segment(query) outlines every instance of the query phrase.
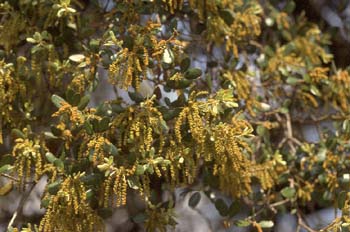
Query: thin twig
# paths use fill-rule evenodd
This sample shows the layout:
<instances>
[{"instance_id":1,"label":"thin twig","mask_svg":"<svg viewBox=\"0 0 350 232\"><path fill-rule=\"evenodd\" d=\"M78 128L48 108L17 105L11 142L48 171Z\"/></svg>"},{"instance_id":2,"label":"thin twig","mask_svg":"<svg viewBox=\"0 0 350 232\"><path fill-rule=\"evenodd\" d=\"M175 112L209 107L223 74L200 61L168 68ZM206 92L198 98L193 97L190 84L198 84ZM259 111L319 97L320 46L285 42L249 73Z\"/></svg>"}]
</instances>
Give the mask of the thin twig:
<instances>
[{"instance_id":1,"label":"thin twig","mask_svg":"<svg viewBox=\"0 0 350 232\"><path fill-rule=\"evenodd\" d=\"M302 144L299 140L294 137L289 139L291 140L291 141L295 143L299 146L302 146Z\"/></svg>"},{"instance_id":2,"label":"thin twig","mask_svg":"<svg viewBox=\"0 0 350 232\"><path fill-rule=\"evenodd\" d=\"M0 173L0 176L7 178L16 182L20 182L20 180L15 177L9 175L4 173ZM24 184L34 184L35 182L30 181L32 182L25 181L27 182L24 182Z\"/></svg>"},{"instance_id":3,"label":"thin twig","mask_svg":"<svg viewBox=\"0 0 350 232\"><path fill-rule=\"evenodd\" d=\"M9 223L7 229L8 231L11 228L15 220L18 216L22 214L22 212L24 204L29 196L36 185L37 184L31 184L30 189L28 191L24 192L21 198L18 206Z\"/></svg>"},{"instance_id":4,"label":"thin twig","mask_svg":"<svg viewBox=\"0 0 350 232\"><path fill-rule=\"evenodd\" d=\"M299 225L305 229L309 232L317 232L317 231L308 226L304 221L300 213L299 212L297 213L298 219L298 225Z\"/></svg>"},{"instance_id":5,"label":"thin twig","mask_svg":"<svg viewBox=\"0 0 350 232\"><path fill-rule=\"evenodd\" d=\"M293 138L293 133L291 123L291 119L289 113L286 114L286 118L287 122L286 120L287 137L288 139Z\"/></svg>"},{"instance_id":6,"label":"thin twig","mask_svg":"<svg viewBox=\"0 0 350 232\"><path fill-rule=\"evenodd\" d=\"M332 227L336 224L340 222L341 222L341 217L338 217L334 219L333 222L332 222L325 227L320 230L321 232L326 231Z\"/></svg>"},{"instance_id":7,"label":"thin twig","mask_svg":"<svg viewBox=\"0 0 350 232\"><path fill-rule=\"evenodd\" d=\"M311 115L310 118L299 118L295 116L293 117L292 122L295 123L305 124L309 124L326 121L330 120L337 121L345 120L346 118L345 116L339 115L328 114L318 117Z\"/></svg>"},{"instance_id":8,"label":"thin twig","mask_svg":"<svg viewBox=\"0 0 350 232\"><path fill-rule=\"evenodd\" d=\"M275 211L270 209L274 209L276 207L287 203L291 201L288 199L284 199L286 200L279 201L272 204L271 205L270 203L268 208L273 212ZM252 215L246 218L249 220L250 220L262 213L267 209L264 207L263 207L260 209Z\"/></svg>"},{"instance_id":9,"label":"thin twig","mask_svg":"<svg viewBox=\"0 0 350 232\"><path fill-rule=\"evenodd\" d=\"M106 12L108 7L110 3L110 0L108 0L105 5L103 11Z\"/></svg>"},{"instance_id":10,"label":"thin twig","mask_svg":"<svg viewBox=\"0 0 350 232\"><path fill-rule=\"evenodd\" d=\"M283 138L278 145L278 149L281 149L287 140L287 138Z\"/></svg>"},{"instance_id":11,"label":"thin twig","mask_svg":"<svg viewBox=\"0 0 350 232\"><path fill-rule=\"evenodd\" d=\"M276 207L287 203L290 202L290 199L286 199L278 202L276 202L270 205L272 207Z\"/></svg>"},{"instance_id":12,"label":"thin twig","mask_svg":"<svg viewBox=\"0 0 350 232\"><path fill-rule=\"evenodd\" d=\"M3 173L0 174L3 178L4 177L14 181L18 182L20 181L16 178L7 174Z\"/></svg>"}]
</instances>

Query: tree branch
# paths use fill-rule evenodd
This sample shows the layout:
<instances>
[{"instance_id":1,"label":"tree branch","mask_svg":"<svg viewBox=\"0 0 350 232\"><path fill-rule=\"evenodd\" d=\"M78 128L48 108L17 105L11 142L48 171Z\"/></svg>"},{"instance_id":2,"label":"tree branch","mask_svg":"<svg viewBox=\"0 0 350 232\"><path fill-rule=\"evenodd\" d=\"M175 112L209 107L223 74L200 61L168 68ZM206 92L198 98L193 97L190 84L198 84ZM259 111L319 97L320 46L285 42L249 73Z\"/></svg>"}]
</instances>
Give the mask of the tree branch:
<instances>
[{"instance_id":1,"label":"tree branch","mask_svg":"<svg viewBox=\"0 0 350 232\"><path fill-rule=\"evenodd\" d=\"M9 230L12 226L13 225L16 218L22 214L22 212L24 204L30 195L32 191L36 185L37 184L32 183L28 191L24 192L20 200L19 204L10 221L8 225L7 230Z\"/></svg>"}]
</instances>

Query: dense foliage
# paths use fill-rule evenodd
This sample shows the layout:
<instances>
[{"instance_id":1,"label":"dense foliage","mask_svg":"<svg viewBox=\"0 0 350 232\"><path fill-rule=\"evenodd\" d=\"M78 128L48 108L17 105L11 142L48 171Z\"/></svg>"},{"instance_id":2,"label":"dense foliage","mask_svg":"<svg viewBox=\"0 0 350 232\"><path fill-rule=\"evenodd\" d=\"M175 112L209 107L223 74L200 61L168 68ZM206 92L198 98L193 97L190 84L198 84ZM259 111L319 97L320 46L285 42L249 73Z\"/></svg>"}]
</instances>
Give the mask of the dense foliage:
<instances>
[{"instance_id":1,"label":"dense foliage","mask_svg":"<svg viewBox=\"0 0 350 232\"><path fill-rule=\"evenodd\" d=\"M342 216L329 225L327 229L344 230L349 227L350 187L350 161L348 157L350 129L350 76L348 70L337 69L329 50L330 36L322 32L317 25L308 21L303 13L293 13L296 4L291 0L279 1L235 0L115 0L104 7L93 1L69 0L8 0L0 4L0 141L1 145L0 175L11 180L0 188L1 195L5 195L14 189L23 190L31 188L43 175L48 175L48 183L42 202L47 211L36 227L29 226L22 231L103 231L103 218L108 216L114 208L128 204L128 194L135 190L144 201L146 208L135 216L145 227L147 231L165 231L166 225L174 225L173 203L162 203L161 192L180 186L205 190L218 189L235 200L230 206L219 200L215 204L222 215L232 224L255 227L259 231L264 227L272 227L275 213L289 211L299 215L301 226L303 213L320 207L333 205L342 209ZM93 105L88 102L103 78L103 70L108 73L109 84L114 86L116 98ZM303 126L316 126L318 133L318 141L309 141L303 134ZM239 204L247 204L250 214L246 219L238 221L229 220L240 210ZM11 231L22 230L14 226ZM198 199L192 199L191 204L195 204Z\"/></svg>"}]
</instances>

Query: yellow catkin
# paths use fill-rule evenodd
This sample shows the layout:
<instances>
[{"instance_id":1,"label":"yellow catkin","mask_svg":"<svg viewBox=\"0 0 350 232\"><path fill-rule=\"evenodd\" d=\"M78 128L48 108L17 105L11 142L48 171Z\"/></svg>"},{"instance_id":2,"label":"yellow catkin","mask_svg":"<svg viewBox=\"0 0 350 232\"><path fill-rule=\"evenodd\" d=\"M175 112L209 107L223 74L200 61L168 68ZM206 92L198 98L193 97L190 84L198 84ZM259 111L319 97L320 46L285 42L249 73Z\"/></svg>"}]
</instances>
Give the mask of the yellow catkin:
<instances>
[{"instance_id":1,"label":"yellow catkin","mask_svg":"<svg viewBox=\"0 0 350 232\"><path fill-rule=\"evenodd\" d=\"M127 191L127 183L125 175L124 175L122 179L122 183L121 186L122 184L121 188L122 186L121 193L121 205L126 205L127 197L126 199Z\"/></svg>"},{"instance_id":2,"label":"yellow catkin","mask_svg":"<svg viewBox=\"0 0 350 232\"><path fill-rule=\"evenodd\" d=\"M110 189L114 179L113 175L110 175L104 183L105 188L104 189L104 199L103 203L104 203L103 205L106 209L109 205L110 191Z\"/></svg>"},{"instance_id":3,"label":"yellow catkin","mask_svg":"<svg viewBox=\"0 0 350 232\"><path fill-rule=\"evenodd\" d=\"M161 172L158 166L157 165L153 165L154 170L157 176L160 177L162 176Z\"/></svg>"},{"instance_id":4,"label":"yellow catkin","mask_svg":"<svg viewBox=\"0 0 350 232\"><path fill-rule=\"evenodd\" d=\"M160 63L165 49L171 45L177 47L178 45L175 35L166 40L158 39L157 32L161 25L156 23L149 22L144 26L132 25L128 30L129 35L138 39L134 39L133 48L121 48L119 52L116 54L116 58L109 67L109 79L112 83L117 85L121 88L126 89L131 86L138 90L142 79L147 79L147 72L149 69L149 64L151 60L155 60ZM146 40L151 45L146 47L145 48L144 44ZM144 52L140 56L140 50Z\"/></svg>"},{"instance_id":5,"label":"yellow catkin","mask_svg":"<svg viewBox=\"0 0 350 232\"><path fill-rule=\"evenodd\" d=\"M308 93L303 92L302 95L302 99L303 97L304 102L307 102L312 103L310 104L314 107L318 107L318 103L315 97Z\"/></svg>"},{"instance_id":6,"label":"yellow catkin","mask_svg":"<svg viewBox=\"0 0 350 232\"><path fill-rule=\"evenodd\" d=\"M56 195L52 196L49 205L45 214L41 222L39 227L39 231L46 231L75 231L80 232L87 231L91 232L102 229L103 225L101 220L90 207L86 200L85 194L86 192L84 185L80 181L80 176L78 173L77 175L68 177L63 181L59 190ZM89 221L89 223L83 223Z\"/></svg>"}]
</instances>

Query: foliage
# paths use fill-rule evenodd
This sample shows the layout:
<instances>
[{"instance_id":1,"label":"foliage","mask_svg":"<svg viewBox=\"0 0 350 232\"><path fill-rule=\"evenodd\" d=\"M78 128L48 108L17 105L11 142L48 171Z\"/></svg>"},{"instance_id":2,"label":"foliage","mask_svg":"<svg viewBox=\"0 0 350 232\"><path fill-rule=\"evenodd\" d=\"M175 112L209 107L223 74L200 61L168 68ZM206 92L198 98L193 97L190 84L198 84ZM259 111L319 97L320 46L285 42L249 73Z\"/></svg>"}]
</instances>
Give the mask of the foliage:
<instances>
[{"instance_id":1,"label":"foliage","mask_svg":"<svg viewBox=\"0 0 350 232\"><path fill-rule=\"evenodd\" d=\"M160 203L159 191L183 185L195 186L199 178L205 187L216 188L235 199L234 204L245 201L252 213L244 221L236 221L237 225L250 225L261 231L261 227L271 227L274 213L286 210L297 213L300 218L304 209L337 204L344 214L327 228L349 227L349 171L348 141L350 134L350 76L348 70L337 69L328 50L330 39L317 25L309 22L303 13L293 13L295 5L292 0L284 1L278 5L274 1L238 0L159 0L135 1L117 0L111 9L106 10L93 1L63 0L9 1L0 2L0 139L1 145L0 175L12 176L16 189L23 190L36 183L44 174L49 177L42 205L47 210L39 225L34 227L39 231L90 231L103 230L102 218L115 208L128 204L127 197L131 190L136 191L146 204L144 223L148 231L165 231L167 224L174 225L173 211ZM94 106L88 103L101 80L101 69L108 70L108 79L115 88L117 97ZM314 124L318 129L319 141L309 141L303 135L301 127ZM235 205L228 206L223 202L216 202L217 209L229 220L238 211ZM203 67L195 66L198 55L194 49L199 47L207 60ZM328 121L335 121L331 130L326 130L319 125ZM3 196L13 189L6 185L0 188ZM172 101L165 94L173 94L177 98ZM121 97L126 91L130 99ZM145 94L145 85L152 90ZM253 186L257 186L260 191L253 191Z\"/></svg>"}]
</instances>

